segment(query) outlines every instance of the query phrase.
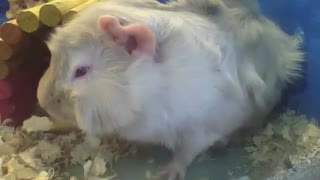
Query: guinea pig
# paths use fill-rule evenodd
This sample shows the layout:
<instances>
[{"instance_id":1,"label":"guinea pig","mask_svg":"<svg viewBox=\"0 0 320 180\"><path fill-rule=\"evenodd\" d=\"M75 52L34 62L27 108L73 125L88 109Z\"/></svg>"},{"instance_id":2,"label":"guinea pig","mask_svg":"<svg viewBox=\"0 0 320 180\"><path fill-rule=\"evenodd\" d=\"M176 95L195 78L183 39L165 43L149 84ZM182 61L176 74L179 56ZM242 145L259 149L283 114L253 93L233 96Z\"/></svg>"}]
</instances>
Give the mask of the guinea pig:
<instances>
[{"instance_id":1,"label":"guinea pig","mask_svg":"<svg viewBox=\"0 0 320 180\"><path fill-rule=\"evenodd\" d=\"M145 143L162 144L173 152L173 160L157 174L168 179L184 179L187 169L197 155L218 142L227 140L232 133L245 126L252 125L269 113L281 98L281 90L300 75L300 64L303 59L299 47L300 43L299 38L290 36L285 33L256 9L249 11L250 7L235 3L223 3L228 0L180 0L162 4L152 0L103 0L92 5L78 14L71 22L55 29L47 42L52 56L49 67L39 82L37 97L41 106L54 118L73 122L87 134L100 137L115 134L130 141ZM219 11L208 11L208 7L214 8Z\"/></svg>"}]
</instances>

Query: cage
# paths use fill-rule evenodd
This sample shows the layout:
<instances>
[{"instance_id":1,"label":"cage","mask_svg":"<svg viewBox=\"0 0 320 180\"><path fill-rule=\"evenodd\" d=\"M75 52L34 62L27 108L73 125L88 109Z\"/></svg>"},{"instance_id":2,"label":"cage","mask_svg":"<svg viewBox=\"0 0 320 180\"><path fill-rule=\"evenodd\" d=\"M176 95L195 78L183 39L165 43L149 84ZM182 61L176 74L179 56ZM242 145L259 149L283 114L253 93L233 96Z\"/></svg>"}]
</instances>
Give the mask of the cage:
<instances>
[{"instance_id":1,"label":"cage","mask_svg":"<svg viewBox=\"0 0 320 180\"><path fill-rule=\"evenodd\" d=\"M170 159L170 154L166 149L159 147L132 144L118 139L107 139L105 144L99 146L98 151L105 153L103 158L95 156L97 151L88 147L98 142L87 139L80 133L63 124L56 124L52 128L52 123L47 117L47 113L37 107L36 92L39 80L50 63L50 52L44 43L56 26L72 21L73 16L98 0L36 0L1 0L0 5L0 61L0 114L1 121L12 120L6 124L2 124L0 128L0 179L108 179L134 180L151 179L154 171ZM192 163L186 175L186 180L233 179L251 179L255 180L266 179L320 180L320 130L317 125L320 121L320 84L318 80L320 65L319 57L320 37L320 0L258 0L262 13L277 24L283 31L290 35L299 35L303 40L302 48L306 60L303 65L303 78L288 87L283 93L283 99L275 110L276 116L272 116L272 123L262 129L256 134L251 136L244 142L238 143L226 148L210 150L202 154ZM47 8L47 12L43 16L39 15L40 9L52 1L53 5ZM55 6L55 2L68 5ZM169 0L157 0L165 4ZM91 171L92 177L88 177Z\"/></svg>"}]
</instances>

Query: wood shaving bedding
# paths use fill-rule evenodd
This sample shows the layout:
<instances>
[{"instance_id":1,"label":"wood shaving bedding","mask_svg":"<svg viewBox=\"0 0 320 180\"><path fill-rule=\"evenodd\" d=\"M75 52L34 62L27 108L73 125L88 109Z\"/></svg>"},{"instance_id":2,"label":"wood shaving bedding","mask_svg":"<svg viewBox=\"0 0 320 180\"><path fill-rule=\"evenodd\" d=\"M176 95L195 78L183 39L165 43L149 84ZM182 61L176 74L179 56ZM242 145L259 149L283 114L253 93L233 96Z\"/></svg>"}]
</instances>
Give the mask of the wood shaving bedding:
<instances>
[{"instance_id":1,"label":"wood shaving bedding","mask_svg":"<svg viewBox=\"0 0 320 180\"><path fill-rule=\"evenodd\" d=\"M298 172L309 165L311 166L311 161L314 160L314 163L320 166L320 129L317 123L314 119L309 119L303 115L299 115L293 111L288 111L281 115L270 123L267 126L263 131L255 136L250 140L249 145L245 148L249 154L249 159L251 160L250 169L251 174L250 175L251 179L256 180L261 180L265 179L272 180L290 180L289 175L294 171ZM320 172L316 175L320 178Z\"/></svg>"},{"instance_id":2,"label":"wood shaving bedding","mask_svg":"<svg viewBox=\"0 0 320 180\"><path fill-rule=\"evenodd\" d=\"M137 147L115 137L110 138L103 141L87 137L80 131L73 131L66 133L57 133L51 131L52 125L50 120L46 118L34 116L26 120L21 128L15 129L11 127L5 126L6 121L0 125L0 180L31 179L41 180L62 179L78 180L82 179L95 180L110 180L116 178L117 175L112 168L112 164L120 158L136 154ZM246 166L249 167L249 175L239 179L258 180L288 180L293 177L301 177L306 180L307 175L303 175L307 170L315 166L320 167L320 130L318 126L315 122L297 114L292 111L288 111L272 122L258 134L251 138L248 144L245 148L248 152L251 163ZM84 174L80 177L71 176L69 173L63 172L63 169L73 165L82 165ZM146 179L153 179L151 172L146 171ZM314 175L320 178L320 173ZM107 177L106 174L112 174ZM302 180L297 178L294 180Z\"/></svg>"},{"instance_id":3,"label":"wood shaving bedding","mask_svg":"<svg viewBox=\"0 0 320 180\"><path fill-rule=\"evenodd\" d=\"M49 131L54 127L52 123L48 118L34 116L25 121L22 127L16 129L6 126L7 120L0 124L0 180L16 180L20 179L27 180L31 179L40 180L48 180L62 178L67 178L75 180L84 178L90 180L110 180L118 176L112 169L112 163L122 157L128 156L137 152L137 148L130 144L115 137L103 140L103 141L85 136L81 131L73 131L63 134ZM83 177L70 177L68 173L62 172L63 168L71 165L82 165L84 172ZM105 174L112 174L106 177Z\"/></svg>"}]
</instances>

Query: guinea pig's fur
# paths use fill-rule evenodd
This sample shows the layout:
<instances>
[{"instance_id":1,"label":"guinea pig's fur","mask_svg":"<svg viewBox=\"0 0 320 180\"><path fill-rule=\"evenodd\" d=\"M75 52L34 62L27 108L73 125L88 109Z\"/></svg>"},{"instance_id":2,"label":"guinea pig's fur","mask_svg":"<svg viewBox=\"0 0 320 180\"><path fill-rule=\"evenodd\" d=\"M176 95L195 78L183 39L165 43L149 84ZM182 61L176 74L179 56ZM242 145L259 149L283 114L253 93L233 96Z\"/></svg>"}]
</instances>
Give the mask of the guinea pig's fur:
<instances>
[{"instance_id":1,"label":"guinea pig's fur","mask_svg":"<svg viewBox=\"0 0 320 180\"><path fill-rule=\"evenodd\" d=\"M199 7L188 6L185 2L198 2L190 0L172 2L167 5L159 4L151 0L107 0L96 3L77 15L70 23L56 29L47 43L52 55L50 66L40 81L38 91L39 104L53 117L76 122L79 127L89 134L100 136L116 133L125 139L141 142L162 144L173 150L176 170L182 177L185 169L199 153L219 141L224 139L238 129L254 122L255 118L265 116L273 108L280 98L283 87L300 74L300 64L302 57L299 51L299 40L295 37L289 37L269 20L261 15L258 9L249 11L241 5L224 3L228 0L216 1L202 0L198 3L214 3L222 9L216 14L201 13ZM119 18L126 23L142 23L149 27L156 37L157 47L154 61L147 61L141 58L132 58L123 48L118 46L98 28L97 19L106 13ZM93 67L84 78L74 80L72 77L76 68L87 63ZM177 10L173 8L179 3L185 10ZM158 9L151 6L166 7Z\"/></svg>"}]
</instances>

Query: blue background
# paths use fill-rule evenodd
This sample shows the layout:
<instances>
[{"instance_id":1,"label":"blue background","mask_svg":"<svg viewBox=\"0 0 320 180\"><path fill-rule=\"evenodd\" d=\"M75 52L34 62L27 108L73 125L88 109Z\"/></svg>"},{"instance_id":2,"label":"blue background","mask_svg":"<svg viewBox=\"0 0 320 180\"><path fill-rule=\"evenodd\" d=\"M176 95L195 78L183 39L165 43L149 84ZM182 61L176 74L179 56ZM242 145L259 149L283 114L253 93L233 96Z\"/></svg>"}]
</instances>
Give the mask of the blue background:
<instances>
[{"instance_id":1,"label":"blue background","mask_svg":"<svg viewBox=\"0 0 320 180\"><path fill-rule=\"evenodd\" d=\"M6 16L5 15L6 11L8 8L8 1L6 0L0 0L0 21L1 23L5 21L6 20Z\"/></svg>"},{"instance_id":2,"label":"blue background","mask_svg":"<svg viewBox=\"0 0 320 180\"><path fill-rule=\"evenodd\" d=\"M289 34L300 33L304 39L303 49L307 60L304 64L304 78L290 87L285 91L285 95L281 107L288 107L308 116L318 119L320 123L320 82L318 78L320 78L320 56L320 0L259 0L261 9L265 15L277 23L283 30ZM0 0L0 22L4 22L6 20L5 16L5 12L8 7L7 0ZM158 0L161 2L165 2L168 0Z\"/></svg>"}]
</instances>

